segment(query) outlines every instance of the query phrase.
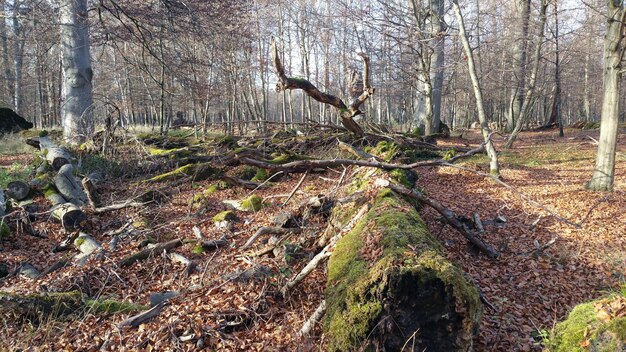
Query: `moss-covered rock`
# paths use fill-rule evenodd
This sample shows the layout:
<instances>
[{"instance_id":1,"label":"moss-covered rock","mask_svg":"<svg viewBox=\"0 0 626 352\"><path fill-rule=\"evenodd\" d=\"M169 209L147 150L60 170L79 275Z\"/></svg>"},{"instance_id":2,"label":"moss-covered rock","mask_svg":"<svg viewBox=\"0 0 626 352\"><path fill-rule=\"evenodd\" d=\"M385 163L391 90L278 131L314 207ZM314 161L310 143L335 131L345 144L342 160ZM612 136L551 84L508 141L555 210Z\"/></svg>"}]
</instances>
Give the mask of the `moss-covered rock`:
<instances>
[{"instance_id":1,"label":"moss-covered rock","mask_svg":"<svg viewBox=\"0 0 626 352\"><path fill-rule=\"evenodd\" d=\"M228 211L224 211L220 212L213 217L212 220L215 223L225 221L236 221L237 217L233 211L226 210Z\"/></svg>"},{"instance_id":2,"label":"moss-covered rock","mask_svg":"<svg viewBox=\"0 0 626 352\"><path fill-rule=\"evenodd\" d=\"M246 198L241 201L241 207L243 211L253 211L255 212L260 210L264 207L263 200L260 196L254 194Z\"/></svg>"},{"instance_id":3,"label":"moss-covered rock","mask_svg":"<svg viewBox=\"0 0 626 352\"><path fill-rule=\"evenodd\" d=\"M462 273L441 254L442 247L428 232L419 215L411 205L388 189L382 189L370 200L371 208L338 243L329 262L326 292L327 310L323 328L328 338L328 350L333 351L348 351L372 348L376 349L401 350L410 335L417 331L411 344L418 350L439 351L466 351L472 349L472 341L482 314L482 308L477 289L467 281ZM334 212L333 217L344 219L343 223L350 221L353 216L345 217L346 213L355 214L354 210L340 208L341 215Z\"/></svg>"},{"instance_id":4,"label":"moss-covered rock","mask_svg":"<svg viewBox=\"0 0 626 352\"><path fill-rule=\"evenodd\" d=\"M580 304L574 308L565 320L557 324L547 343L547 350L551 352L582 352L586 351L609 352L622 352L626 347L626 315L622 314L613 314L626 308L626 298L621 295L613 295L606 298Z\"/></svg>"}]
</instances>

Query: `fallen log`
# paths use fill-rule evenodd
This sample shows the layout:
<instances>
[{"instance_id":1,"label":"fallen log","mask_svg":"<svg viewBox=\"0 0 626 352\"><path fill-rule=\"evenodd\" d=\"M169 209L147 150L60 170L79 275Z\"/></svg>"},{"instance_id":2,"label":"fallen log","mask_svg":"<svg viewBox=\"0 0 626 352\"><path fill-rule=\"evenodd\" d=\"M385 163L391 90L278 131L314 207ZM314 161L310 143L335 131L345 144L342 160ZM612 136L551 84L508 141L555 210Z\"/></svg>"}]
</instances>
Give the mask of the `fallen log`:
<instances>
[{"instance_id":1,"label":"fallen log","mask_svg":"<svg viewBox=\"0 0 626 352\"><path fill-rule=\"evenodd\" d=\"M17 180L19 181L14 181L7 184L7 188L5 192L7 197L11 198L17 201L20 201L25 199L29 196L30 192L30 186L26 182Z\"/></svg>"},{"instance_id":2,"label":"fallen log","mask_svg":"<svg viewBox=\"0 0 626 352\"><path fill-rule=\"evenodd\" d=\"M411 333L416 332L411 343L414 350L443 351L468 351L473 349L473 342L482 314L482 306L477 288L467 281L463 273L442 255L443 248L429 233L417 212L411 204L389 188L383 188L376 191L374 196L367 200L372 207L337 243L328 264L328 275L325 293L327 306L323 327L330 351L373 350L401 351ZM339 207L332 215L339 224L347 224L358 211L360 206L355 205L351 208Z\"/></svg>"},{"instance_id":3,"label":"fallen log","mask_svg":"<svg viewBox=\"0 0 626 352\"><path fill-rule=\"evenodd\" d=\"M83 312L100 313L113 313L138 311L146 307L128 302L100 298L94 299L84 296L80 291L70 291L66 292L54 292L41 295L22 295L3 292L0 292L0 316L13 318L13 320L22 321L26 320L36 323L45 322L47 318L51 318L56 319Z\"/></svg>"},{"instance_id":4,"label":"fallen log","mask_svg":"<svg viewBox=\"0 0 626 352\"><path fill-rule=\"evenodd\" d=\"M53 179L54 185L61 195L69 202L79 207L83 206L87 201L87 197L78 181L73 174L74 168L71 164L64 164L59 170L57 174Z\"/></svg>"},{"instance_id":5,"label":"fallen log","mask_svg":"<svg viewBox=\"0 0 626 352\"><path fill-rule=\"evenodd\" d=\"M117 263L118 266L121 267L129 266L138 261L147 259L147 258L163 253L163 251L169 251L184 244L182 239L177 239L166 242L157 244L150 248L148 248L124 258Z\"/></svg>"},{"instance_id":6,"label":"fallen log","mask_svg":"<svg viewBox=\"0 0 626 352\"><path fill-rule=\"evenodd\" d=\"M481 237L482 233L472 231L465 226L451 210L433 199L427 197L416 190L410 190L401 186L393 184L387 180L381 179L377 179L375 182L376 186L387 187L400 194L414 199L421 203L431 207L441 214L445 221L461 234L479 249L492 258L496 258L500 255L498 251L488 244L483 241ZM481 224L479 228L483 228Z\"/></svg>"}]
</instances>

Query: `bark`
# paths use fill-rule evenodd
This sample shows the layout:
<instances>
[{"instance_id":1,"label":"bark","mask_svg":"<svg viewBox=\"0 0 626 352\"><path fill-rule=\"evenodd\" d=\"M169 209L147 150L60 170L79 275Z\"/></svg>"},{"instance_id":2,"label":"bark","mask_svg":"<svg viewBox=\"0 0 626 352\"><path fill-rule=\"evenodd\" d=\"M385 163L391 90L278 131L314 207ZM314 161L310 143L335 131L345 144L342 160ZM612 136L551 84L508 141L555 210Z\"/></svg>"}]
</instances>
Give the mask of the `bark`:
<instances>
[{"instance_id":1,"label":"bark","mask_svg":"<svg viewBox=\"0 0 626 352\"><path fill-rule=\"evenodd\" d=\"M434 37L433 42L434 49L430 61L430 77L432 88L431 96L432 108L432 125L433 129L436 133L440 133L441 125L441 111L443 90L444 68L444 61L445 38L446 24L444 18L445 13L443 0L430 1L431 11L431 35Z\"/></svg>"},{"instance_id":2,"label":"bark","mask_svg":"<svg viewBox=\"0 0 626 352\"><path fill-rule=\"evenodd\" d=\"M481 131L486 144L485 148L490 159L490 173L494 176L499 176L499 169L497 153L490 139L490 131L484 109L482 92L474 61L473 51L468 40L463 17L457 0L453 0L452 3L453 7L459 26L459 34L468 63L468 68L474 92L478 113L478 117L481 127Z\"/></svg>"},{"instance_id":3,"label":"bark","mask_svg":"<svg viewBox=\"0 0 626 352\"><path fill-rule=\"evenodd\" d=\"M511 98L509 110L507 117L507 130L512 130L516 124L517 120L521 113L524 96L524 90L526 78L526 51L527 47L530 9L530 0L515 0L513 3L515 13L514 26L514 42L512 48L512 70L514 75L513 80L513 86L511 92Z\"/></svg>"},{"instance_id":4,"label":"bark","mask_svg":"<svg viewBox=\"0 0 626 352\"><path fill-rule=\"evenodd\" d=\"M428 232L417 211L405 199L384 187L367 200L371 207L337 243L328 264L328 276L325 293L326 311L323 327L329 351L374 350L401 351L407 342L417 351L468 351L473 349L473 339L483 312L478 290L466 280L462 272L451 264L442 254L442 247ZM334 222L344 223L351 220L351 214L358 212L359 205L355 204L336 208L333 213Z\"/></svg>"},{"instance_id":5,"label":"bark","mask_svg":"<svg viewBox=\"0 0 626 352\"><path fill-rule=\"evenodd\" d=\"M19 181L13 181L8 184L5 192L7 197L20 201L26 199L30 193L30 187L27 182Z\"/></svg>"},{"instance_id":6,"label":"bark","mask_svg":"<svg viewBox=\"0 0 626 352\"><path fill-rule=\"evenodd\" d=\"M604 43L603 101L602 106L599 143L597 152L594 172L591 179L586 185L588 189L596 191L609 191L613 188L618 127L619 119L619 109L622 69L622 58L625 50L624 39L624 22L626 18L626 12L621 1L616 1L609 1L608 18Z\"/></svg>"},{"instance_id":7,"label":"bark","mask_svg":"<svg viewBox=\"0 0 626 352\"><path fill-rule=\"evenodd\" d=\"M545 26L547 18L546 14L549 3L549 0L542 0L540 15L540 21L535 45L533 55L531 73L527 84L523 102L518 116L515 122L515 126L504 147L510 149L521 131L524 123L528 120L531 103L534 95L541 55L541 48L543 43Z\"/></svg>"},{"instance_id":8,"label":"bark","mask_svg":"<svg viewBox=\"0 0 626 352\"><path fill-rule=\"evenodd\" d=\"M4 101L6 103L10 102L8 98L13 96L13 88L12 84L13 80L13 76L9 60L8 39L6 25L6 21L3 19L0 23L0 48L2 51L2 55L0 59L2 59L2 65L0 68L2 71L4 80L3 84L4 86L2 92L0 96ZM6 0L0 0L0 9L6 9Z\"/></svg>"},{"instance_id":9,"label":"bark","mask_svg":"<svg viewBox=\"0 0 626 352\"><path fill-rule=\"evenodd\" d=\"M64 198L69 202L81 208L87 202L87 198L79 182L78 182L73 174L74 167L70 164L65 164L60 168L58 173L53 179L55 187Z\"/></svg>"},{"instance_id":10,"label":"bark","mask_svg":"<svg viewBox=\"0 0 626 352\"><path fill-rule=\"evenodd\" d=\"M72 144L82 143L92 135L94 129L93 112L92 80L93 74L90 59L90 49L88 27L87 0L60 0L60 31L61 43L60 47L62 66L62 112L63 135L65 140Z\"/></svg>"}]
</instances>

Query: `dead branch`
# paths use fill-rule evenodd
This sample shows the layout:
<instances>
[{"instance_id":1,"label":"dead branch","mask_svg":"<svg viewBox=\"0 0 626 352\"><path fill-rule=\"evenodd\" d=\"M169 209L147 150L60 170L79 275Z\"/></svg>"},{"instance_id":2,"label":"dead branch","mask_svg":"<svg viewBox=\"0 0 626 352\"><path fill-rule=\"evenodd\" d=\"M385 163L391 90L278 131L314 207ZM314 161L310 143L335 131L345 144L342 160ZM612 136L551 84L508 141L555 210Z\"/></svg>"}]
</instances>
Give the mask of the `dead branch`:
<instances>
[{"instance_id":1,"label":"dead branch","mask_svg":"<svg viewBox=\"0 0 626 352\"><path fill-rule=\"evenodd\" d=\"M446 222L460 233L474 245L490 257L492 258L496 258L500 255L499 252L486 243L480 238L480 234L472 231L465 226L460 222L455 214L448 208L436 201L423 195L423 194L415 190L410 190L401 186L392 183L387 180L381 179L377 179L374 184L380 187L387 187L395 192L409 197L416 200L421 203L431 207L441 214Z\"/></svg>"},{"instance_id":2,"label":"dead branch","mask_svg":"<svg viewBox=\"0 0 626 352\"><path fill-rule=\"evenodd\" d=\"M300 187L308 174L308 169L304 174L300 180L289 195L287 199L282 203L282 207L286 206L286 205Z\"/></svg>"},{"instance_id":3,"label":"dead branch","mask_svg":"<svg viewBox=\"0 0 626 352\"><path fill-rule=\"evenodd\" d=\"M117 265L123 267L131 265L137 261L146 259L152 256L157 255L165 251L169 251L182 245L183 243L182 239L176 239L168 242L160 243L150 248L145 249L141 251L126 257L119 261Z\"/></svg>"},{"instance_id":4,"label":"dead branch","mask_svg":"<svg viewBox=\"0 0 626 352\"><path fill-rule=\"evenodd\" d=\"M159 315L162 309L165 305L165 302L161 302L161 303L143 312L126 319L119 324L117 328L121 329L128 326L129 327L135 328L147 321Z\"/></svg>"},{"instance_id":5,"label":"dead branch","mask_svg":"<svg viewBox=\"0 0 626 352\"><path fill-rule=\"evenodd\" d=\"M481 153L485 150L485 142L478 147L470 150L463 154L457 155L447 160L443 159L428 161L421 161L409 164L399 164L377 161L370 161L346 159L316 160L303 160L295 161L283 164L274 164L267 162L244 157L238 159L241 163L258 167L277 171L294 172L301 172L315 168L324 168L351 165L377 168L386 170L403 169L411 169L419 167L440 166L451 164L461 159L467 158L476 154Z\"/></svg>"},{"instance_id":6,"label":"dead branch","mask_svg":"<svg viewBox=\"0 0 626 352\"><path fill-rule=\"evenodd\" d=\"M306 321L298 333L298 336L308 336L313 329L315 325L321 318L325 312L326 308L326 302L327 301L323 300L311 316Z\"/></svg>"},{"instance_id":7,"label":"dead branch","mask_svg":"<svg viewBox=\"0 0 626 352\"><path fill-rule=\"evenodd\" d=\"M347 106L342 99L330 94L322 92L308 80L301 78L288 77L282 64L275 40L272 37L271 51L273 64L279 79L276 86L278 92L291 89L301 89L310 97L322 103L328 104L338 109L342 120L342 124L351 132L357 135L363 135L363 131L359 125L353 120L354 117L363 113L359 109L362 104L376 91L371 87L369 77L369 59L364 53L359 53L364 63L363 76L363 88L361 94L354 100L350 106Z\"/></svg>"}]
</instances>

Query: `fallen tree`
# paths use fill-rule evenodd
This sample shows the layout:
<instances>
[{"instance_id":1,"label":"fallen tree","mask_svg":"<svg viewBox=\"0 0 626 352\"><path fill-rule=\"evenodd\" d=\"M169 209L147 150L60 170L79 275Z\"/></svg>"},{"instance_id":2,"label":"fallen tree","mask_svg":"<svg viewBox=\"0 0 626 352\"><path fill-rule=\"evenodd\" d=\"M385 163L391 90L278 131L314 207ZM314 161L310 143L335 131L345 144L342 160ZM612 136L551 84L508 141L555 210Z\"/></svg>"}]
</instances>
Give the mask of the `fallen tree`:
<instances>
[{"instance_id":1,"label":"fallen tree","mask_svg":"<svg viewBox=\"0 0 626 352\"><path fill-rule=\"evenodd\" d=\"M366 192L370 194L367 200L371 207L337 242L328 264L328 274L325 294L327 310L323 325L330 351L342 351L368 349L383 350L401 350L407 343L417 350L442 351L467 351L472 349L473 341L482 313L479 291L468 282L461 271L442 255L442 246L429 233L413 205L389 188L370 188ZM361 208L356 202L335 207L331 222L344 227Z\"/></svg>"}]
</instances>

